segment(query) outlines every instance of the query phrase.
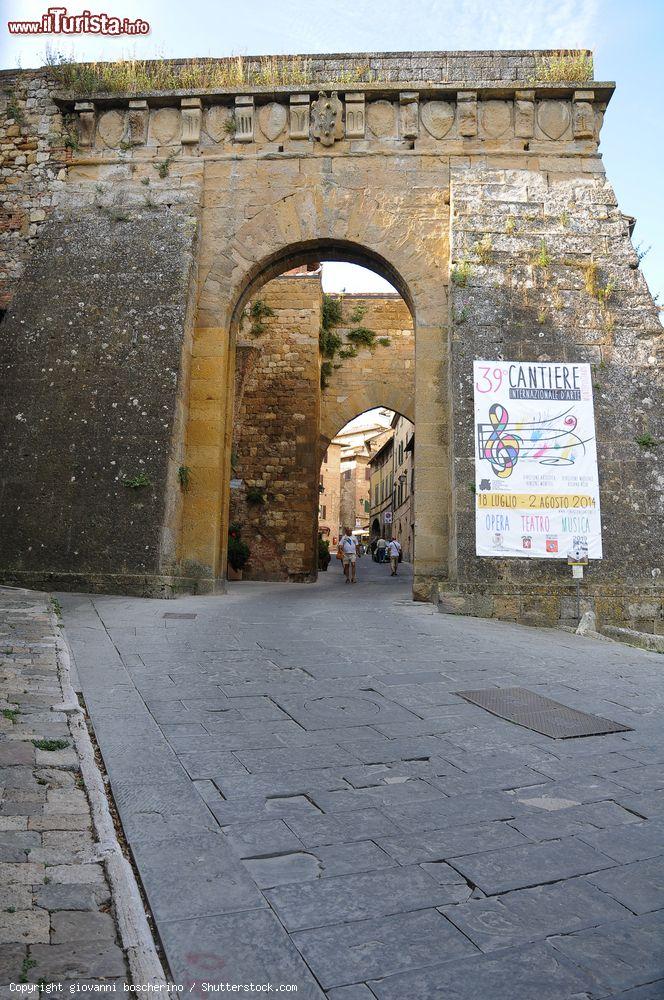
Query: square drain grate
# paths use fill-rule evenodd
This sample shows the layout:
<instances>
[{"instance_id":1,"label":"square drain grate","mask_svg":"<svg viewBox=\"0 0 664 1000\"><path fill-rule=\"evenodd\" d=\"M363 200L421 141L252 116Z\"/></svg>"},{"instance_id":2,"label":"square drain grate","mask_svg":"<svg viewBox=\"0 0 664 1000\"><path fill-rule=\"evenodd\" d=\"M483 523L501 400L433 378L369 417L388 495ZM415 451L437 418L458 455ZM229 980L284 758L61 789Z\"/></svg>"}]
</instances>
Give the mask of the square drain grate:
<instances>
[{"instance_id":1,"label":"square drain grate","mask_svg":"<svg viewBox=\"0 0 664 1000\"><path fill-rule=\"evenodd\" d=\"M197 615L196 613L183 613L169 612L162 615L163 619L196 619Z\"/></svg>"},{"instance_id":2,"label":"square drain grate","mask_svg":"<svg viewBox=\"0 0 664 1000\"><path fill-rule=\"evenodd\" d=\"M555 739L562 739L631 731L630 727L574 709L521 687L511 687L455 692L463 699L484 709L494 715L528 729Z\"/></svg>"}]
</instances>

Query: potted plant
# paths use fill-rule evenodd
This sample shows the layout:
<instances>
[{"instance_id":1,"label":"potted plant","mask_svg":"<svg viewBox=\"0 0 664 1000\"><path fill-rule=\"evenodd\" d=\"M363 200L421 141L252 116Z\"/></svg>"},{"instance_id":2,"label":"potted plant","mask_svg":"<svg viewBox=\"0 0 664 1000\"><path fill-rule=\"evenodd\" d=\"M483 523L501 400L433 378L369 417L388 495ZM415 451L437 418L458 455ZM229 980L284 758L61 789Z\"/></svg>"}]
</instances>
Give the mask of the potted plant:
<instances>
[{"instance_id":1,"label":"potted plant","mask_svg":"<svg viewBox=\"0 0 664 1000\"><path fill-rule=\"evenodd\" d=\"M227 576L229 580L241 580L243 575L243 570L250 557L250 549L246 542L241 539L241 528L239 524L233 522L229 529L227 571Z\"/></svg>"},{"instance_id":2,"label":"potted plant","mask_svg":"<svg viewBox=\"0 0 664 1000\"><path fill-rule=\"evenodd\" d=\"M329 540L323 539L321 535L318 538L318 566L320 570L327 571L331 558L329 547L330 545Z\"/></svg>"}]
</instances>

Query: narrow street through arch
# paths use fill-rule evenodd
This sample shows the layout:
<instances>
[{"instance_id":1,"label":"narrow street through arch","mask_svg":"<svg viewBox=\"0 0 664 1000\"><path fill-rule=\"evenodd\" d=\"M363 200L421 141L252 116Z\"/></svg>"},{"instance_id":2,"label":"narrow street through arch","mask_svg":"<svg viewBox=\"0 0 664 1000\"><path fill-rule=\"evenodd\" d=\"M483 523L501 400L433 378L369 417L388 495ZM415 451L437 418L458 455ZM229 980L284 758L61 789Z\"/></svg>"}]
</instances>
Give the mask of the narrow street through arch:
<instances>
[{"instance_id":1,"label":"narrow street through arch","mask_svg":"<svg viewBox=\"0 0 664 1000\"><path fill-rule=\"evenodd\" d=\"M297 984L297 996L306 1000L434 998L561 998L631 985L657 973L662 921L661 842L661 663L657 654L550 630L443 615L411 600L407 566L395 580L384 566L362 557L356 587L347 588L336 560L316 584L238 582L225 597L184 597L171 601L61 593L66 633L121 818L174 980L198 994L201 982ZM459 689L520 686L634 727L634 731L580 740L554 740L502 720L459 698ZM616 947L635 964L616 961Z\"/></svg>"}]
</instances>

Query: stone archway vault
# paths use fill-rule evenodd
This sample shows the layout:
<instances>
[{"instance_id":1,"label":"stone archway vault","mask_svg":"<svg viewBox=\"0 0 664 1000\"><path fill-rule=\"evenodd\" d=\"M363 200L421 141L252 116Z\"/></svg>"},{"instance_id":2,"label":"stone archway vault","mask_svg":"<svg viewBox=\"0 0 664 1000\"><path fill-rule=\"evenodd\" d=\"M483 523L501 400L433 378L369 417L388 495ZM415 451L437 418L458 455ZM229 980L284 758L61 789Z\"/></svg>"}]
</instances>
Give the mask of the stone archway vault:
<instances>
[{"instance_id":1,"label":"stone archway vault","mask_svg":"<svg viewBox=\"0 0 664 1000\"><path fill-rule=\"evenodd\" d=\"M184 499L179 554L181 561L200 564L218 578L224 571L227 508L226 487L230 474L232 390L237 323L246 302L263 283L283 271L316 258L343 259L369 267L386 277L401 293L413 315L416 334L415 360L416 378L414 418L418 426L418 563L414 570L430 590L434 578L447 576L450 504L450 466L447 439L448 374L447 281L449 266L449 199L444 176L431 174L428 181L405 192L400 171L358 158L333 160L334 182L329 181L329 158L311 159L304 174L299 160L215 163L204 181L215 189L215 204L203 211L199 261L199 299L193 340L186 461L193 484Z\"/></svg>"}]
</instances>

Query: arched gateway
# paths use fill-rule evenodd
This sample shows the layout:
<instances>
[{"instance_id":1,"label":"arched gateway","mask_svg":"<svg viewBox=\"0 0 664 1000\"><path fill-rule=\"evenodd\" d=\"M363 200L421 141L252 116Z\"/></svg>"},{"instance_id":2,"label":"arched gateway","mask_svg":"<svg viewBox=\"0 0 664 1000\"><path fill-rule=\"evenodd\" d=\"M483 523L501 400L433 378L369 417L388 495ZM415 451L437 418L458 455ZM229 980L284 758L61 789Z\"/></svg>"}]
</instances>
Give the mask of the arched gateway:
<instances>
[{"instance_id":1,"label":"arched gateway","mask_svg":"<svg viewBox=\"0 0 664 1000\"><path fill-rule=\"evenodd\" d=\"M236 334L243 309L264 283L288 269L320 258L352 261L379 271L399 290L412 314L415 332L416 523L415 597L442 601L449 610L537 622L573 619L573 588L566 563L475 556L472 364L474 358L590 362L593 366L605 544L603 561L589 568L586 592L602 615L617 622L661 622L661 595L654 572L664 561L656 504L662 500L652 439L662 438L661 325L598 152L600 125L614 85L587 80L546 84L547 52L314 57L310 84L242 85L218 91L124 95L60 93L43 72L4 73L19 100L36 94L22 129L44 150L40 187L19 175L14 195L35 219L17 253L18 282L5 290L13 300L2 330L7 390L3 415L2 576L22 583L158 593L190 586L209 591L225 577ZM66 115L74 115L77 132L66 153L42 137ZM352 85L333 81L353 74L359 64L371 67Z\"/></svg>"}]
</instances>

